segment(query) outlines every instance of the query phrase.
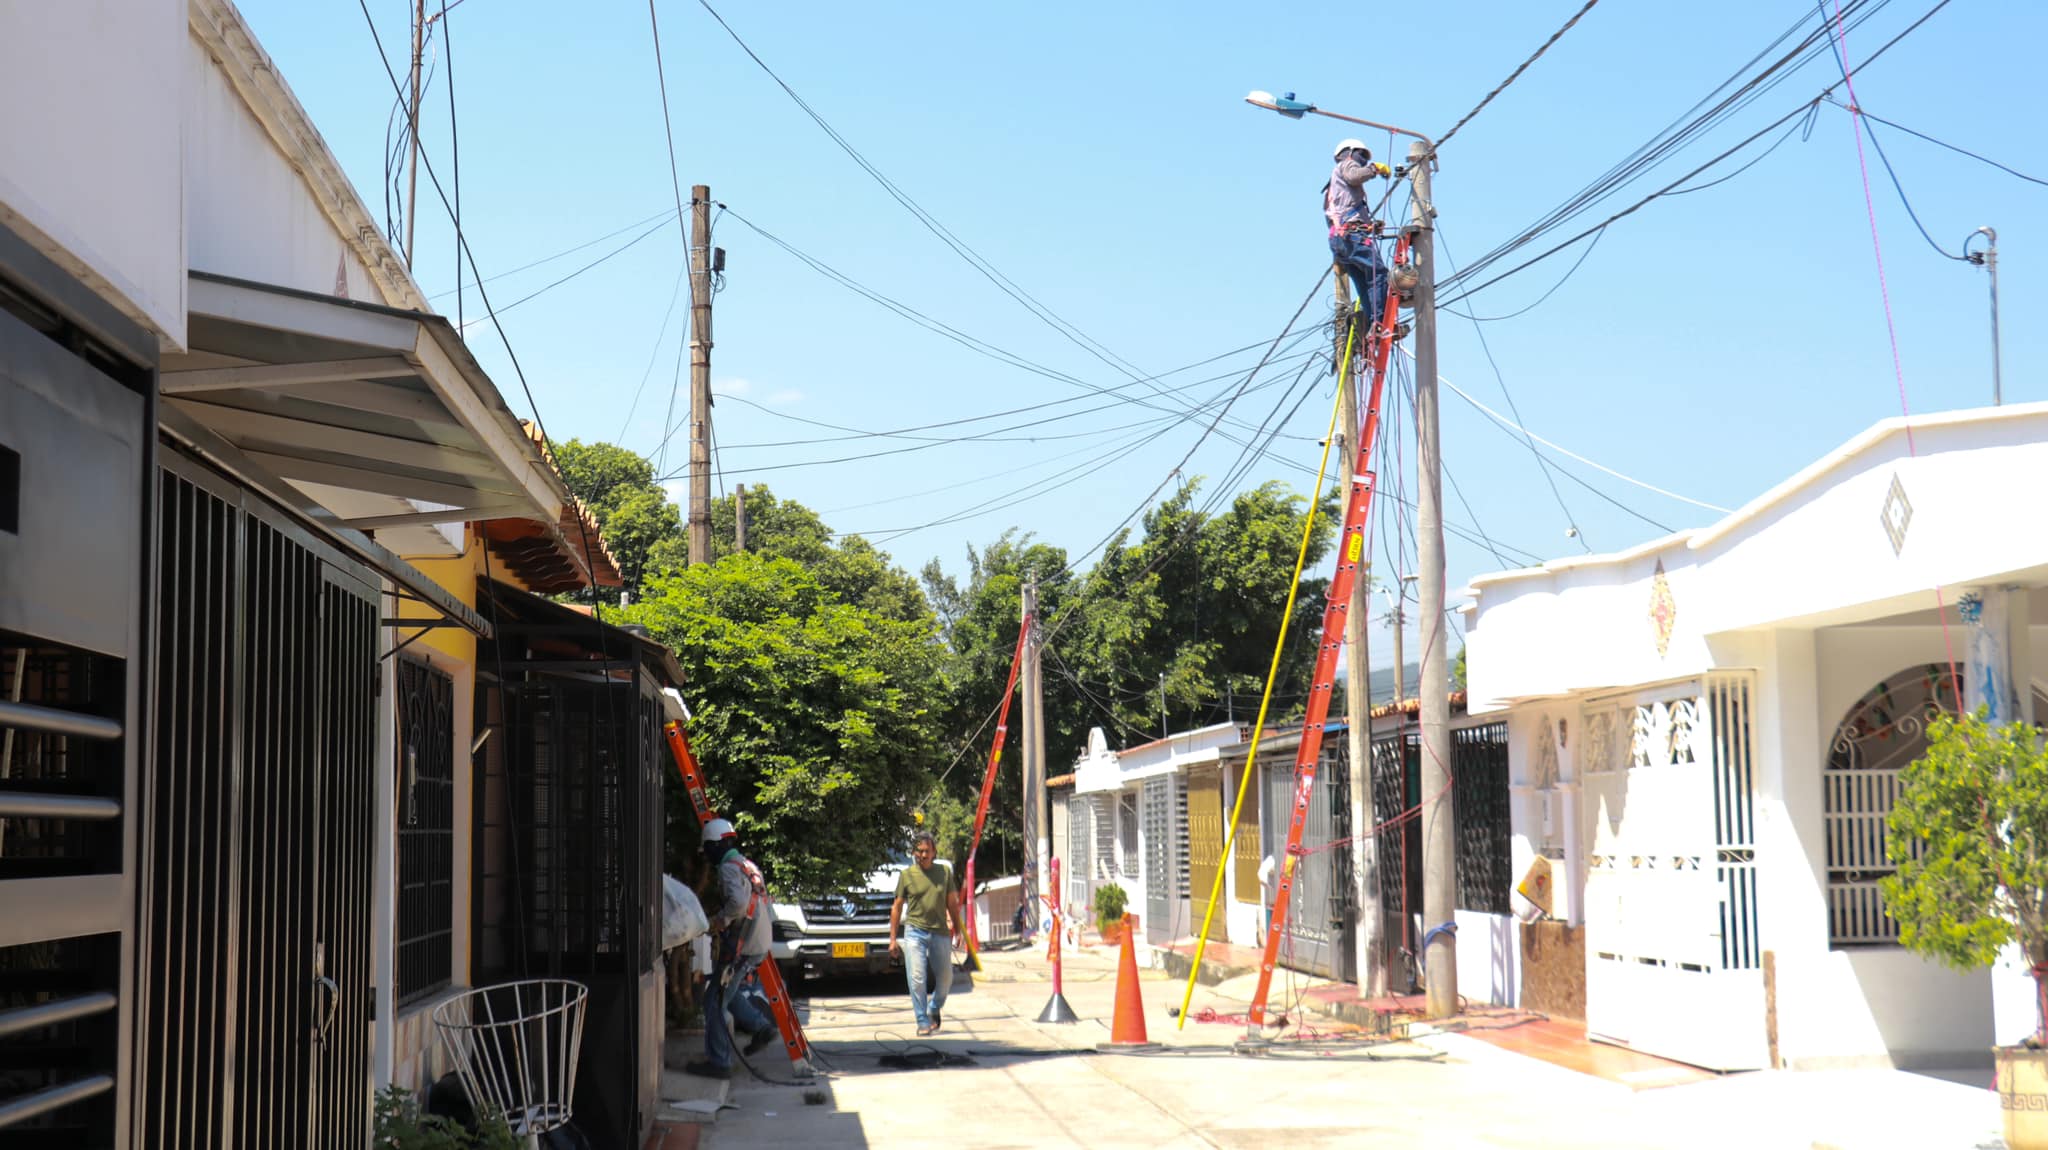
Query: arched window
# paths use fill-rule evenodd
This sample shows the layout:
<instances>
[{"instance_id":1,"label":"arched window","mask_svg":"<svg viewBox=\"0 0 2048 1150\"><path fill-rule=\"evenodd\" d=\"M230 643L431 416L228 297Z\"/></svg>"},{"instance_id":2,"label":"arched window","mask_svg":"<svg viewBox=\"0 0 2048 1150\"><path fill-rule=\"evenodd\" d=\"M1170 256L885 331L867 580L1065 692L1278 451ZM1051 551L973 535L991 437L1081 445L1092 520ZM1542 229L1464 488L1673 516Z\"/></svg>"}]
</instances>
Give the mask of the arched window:
<instances>
[{"instance_id":1,"label":"arched window","mask_svg":"<svg viewBox=\"0 0 2048 1150\"><path fill-rule=\"evenodd\" d=\"M1927 723L1939 713L1957 713L1956 682L1946 666L1928 663L1900 670L1866 692L1841 720L1834 733L1823 778L1825 843L1831 942L1833 946L1896 945L1898 926L1884 911L1878 881L1895 870L1886 855L1886 822L1897 796L1899 772L1927 750Z\"/></svg>"}]
</instances>

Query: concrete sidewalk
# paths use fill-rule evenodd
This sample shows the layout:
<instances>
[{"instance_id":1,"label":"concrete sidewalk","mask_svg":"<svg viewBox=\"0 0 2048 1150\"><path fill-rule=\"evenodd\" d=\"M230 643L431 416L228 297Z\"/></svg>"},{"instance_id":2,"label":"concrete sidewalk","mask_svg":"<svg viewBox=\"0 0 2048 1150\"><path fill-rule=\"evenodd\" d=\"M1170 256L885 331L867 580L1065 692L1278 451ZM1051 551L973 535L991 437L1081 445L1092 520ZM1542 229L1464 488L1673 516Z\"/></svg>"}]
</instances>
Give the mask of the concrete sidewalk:
<instances>
[{"instance_id":1,"label":"concrete sidewalk","mask_svg":"<svg viewBox=\"0 0 2048 1150\"><path fill-rule=\"evenodd\" d=\"M1432 1150L1572 1148L1576 1150L1778 1150L1973 1150L1997 1146L1998 1105L1991 1092L1894 1072L1738 1075L1678 1086L1638 1088L1552 1065L1465 1035L1439 1034L1399 1043L1371 1042L1363 1031L1318 1017L1253 1057L1236 1051L1243 1025L1193 1021L1178 1030L1166 1011L1179 1003L1184 985L1152 970L1140 976L1147 1028L1161 1049L1151 1054L1100 1054L1114 1005L1115 953L1110 951L1070 952L1065 996L1083 1021L1059 1028L1031 1023L1050 993L1042 957L1032 952L986 954L984 975L957 982L939 1037L918 1041L901 988L875 983L808 999L807 1031L830 1072L808 1087L737 1078L730 1096L737 1107L702 1129L704 1147L944 1147L948 1148L1281 1147L1291 1150L1427 1144ZM1241 1015L1250 989L1235 979L1196 992L1190 1014ZM756 1063L769 1078L788 1074L787 1062Z\"/></svg>"}]
</instances>

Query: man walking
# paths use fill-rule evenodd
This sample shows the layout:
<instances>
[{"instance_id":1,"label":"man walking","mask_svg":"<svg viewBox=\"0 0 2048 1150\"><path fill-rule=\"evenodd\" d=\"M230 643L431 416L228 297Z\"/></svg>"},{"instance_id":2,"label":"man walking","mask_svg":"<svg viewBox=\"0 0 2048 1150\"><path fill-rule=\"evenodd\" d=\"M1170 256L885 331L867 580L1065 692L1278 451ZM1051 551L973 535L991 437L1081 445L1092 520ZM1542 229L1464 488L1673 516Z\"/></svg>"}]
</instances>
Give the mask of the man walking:
<instances>
[{"instance_id":1,"label":"man walking","mask_svg":"<svg viewBox=\"0 0 2048 1150\"><path fill-rule=\"evenodd\" d=\"M940 1030L943 1008L952 980L952 946L964 929L961 917L961 899L948 864L935 861L935 839L930 832L918 832L913 841L914 865L901 871L890 917L890 954L903 956L911 1002L920 1038Z\"/></svg>"},{"instance_id":2,"label":"man walking","mask_svg":"<svg viewBox=\"0 0 2048 1150\"><path fill-rule=\"evenodd\" d=\"M1387 273L1378 250L1376 230L1364 186L1371 178L1390 174L1385 165L1373 163L1368 146L1358 139L1345 139L1337 145L1334 155L1335 167L1324 189L1324 213L1329 231L1329 244L1335 262L1352 278L1356 291L1356 307L1363 311L1367 326L1360 329L1361 336L1383 318L1387 289Z\"/></svg>"},{"instance_id":3,"label":"man walking","mask_svg":"<svg viewBox=\"0 0 2048 1150\"><path fill-rule=\"evenodd\" d=\"M719 902L709 921L713 940L713 969L705 1002L705 1058L688 1063L684 1071L700 1077L730 1078L734 1044L725 1015L730 1011L733 1026L751 1035L744 1052L750 1056L766 1046L779 1034L775 1023L761 1014L747 990L753 972L770 951L773 914L771 904L755 877L759 873L741 853L736 830L730 822L719 817L703 824L703 852L714 871Z\"/></svg>"}]
</instances>

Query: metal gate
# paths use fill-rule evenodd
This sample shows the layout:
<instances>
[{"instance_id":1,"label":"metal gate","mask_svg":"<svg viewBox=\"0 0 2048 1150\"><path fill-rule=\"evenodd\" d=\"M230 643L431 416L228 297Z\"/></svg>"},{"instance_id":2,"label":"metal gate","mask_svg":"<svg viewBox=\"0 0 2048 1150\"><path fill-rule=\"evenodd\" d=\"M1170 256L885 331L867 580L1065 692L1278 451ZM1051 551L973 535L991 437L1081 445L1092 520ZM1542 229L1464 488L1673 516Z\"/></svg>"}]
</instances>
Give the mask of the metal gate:
<instances>
[{"instance_id":1,"label":"metal gate","mask_svg":"<svg viewBox=\"0 0 2048 1150\"><path fill-rule=\"evenodd\" d=\"M1070 857L1063 862L1064 871L1063 913L1069 921L1084 924L1092 921L1093 827L1093 804L1091 796L1071 795L1068 802L1068 849Z\"/></svg>"},{"instance_id":2,"label":"metal gate","mask_svg":"<svg viewBox=\"0 0 2048 1150\"><path fill-rule=\"evenodd\" d=\"M1746 673L1724 673L1589 705L1580 728L1590 733L1582 776L1583 841L1586 854L1587 1016L1589 1035L1720 1071L1759 1068L1767 1063L1766 1013L1757 927L1750 718L1753 678Z\"/></svg>"},{"instance_id":3,"label":"metal gate","mask_svg":"<svg viewBox=\"0 0 2048 1150\"><path fill-rule=\"evenodd\" d=\"M1407 993L1419 986L1415 939L1415 912L1420 911L1422 884L1421 836L1412 818L1388 825L1420 803L1420 734L1409 731L1376 739L1372 742L1373 824L1387 828L1375 835L1382 946L1391 989Z\"/></svg>"},{"instance_id":4,"label":"metal gate","mask_svg":"<svg viewBox=\"0 0 2048 1150\"><path fill-rule=\"evenodd\" d=\"M1350 850L1328 845L1348 837L1349 809L1348 773L1341 746L1328 748L1322 754L1302 836L1305 853L1298 862L1295 887L1280 956L1281 965L1331 979L1349 978L1356 959L1349 941L1352 916ZM1294 779L1291 769L1265 769L1263 810L1277 816L1262 823L1264 849L1277 865L1283 864L1289 820L1294 802Z\"/></svg>"},{"instance_id":5,"label":"metal gate","mask_svg":"<svg viewBox=\"0 0 2048 1150\"><path fill-rule=\"evenodd\" d=\"M1189 767L1185 784L1187 848L1187 888L1190 898L1198 901L1191 904L1191 915L1207 922L1207 941L1227 942L1228 905L1225 901L1221 913L1211 916L1208 909L1212 891L1216 891L1217 875L1223 865L1225 828L1221 768L1211 767ZM1191 923L1190 934L1202 932L1201 920Z\"/></svg>"},{"instance_id":6,"label":"metal gate","mask_svg":"<svg viewBox=\"0 0 2048 1150\"><path fill-rule=\"evenodd\" d=\"M377 613L372 577L244 491L186 461L167 458L162 478L155 748L144 804L137 1049L138 1143L152 1147L359 1148L368 1139L371 982L370 939L377 674Z\"/></svg>"},{"instance_id":7,"label":"metal gate","mask_svg":"<svg viewBox=\"0 0 2048 1150\"><path fill-rule=\"evenodd\" d=\"M1164 945L1170 941L1179 916L1175 913L1178 876L1177 841L1174 814L1176 780L1173 775L1144 779L1142 792L1143 876L1146 898L1144 926L1147 941L1154 945Z\"/></svg>"}]
</instances>

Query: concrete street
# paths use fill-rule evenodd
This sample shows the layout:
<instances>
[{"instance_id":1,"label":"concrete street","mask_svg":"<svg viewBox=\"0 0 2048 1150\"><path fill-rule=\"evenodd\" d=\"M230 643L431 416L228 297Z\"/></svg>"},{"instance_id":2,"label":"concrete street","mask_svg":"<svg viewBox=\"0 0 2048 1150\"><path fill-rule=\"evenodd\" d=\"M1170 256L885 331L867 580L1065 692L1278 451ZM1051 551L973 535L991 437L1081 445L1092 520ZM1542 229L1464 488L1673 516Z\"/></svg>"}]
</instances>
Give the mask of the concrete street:
<instances>
[{"instance_id":1,"label":"concrete street","mask_svg":"<svg viewBox=\"0 0 2048 1150\"><path fill-rule=\"evenodd\" d=\"M1069 956L1065 996L1083 1021L1063 1028L1032 1023L1050 993L1043 958L1031 951L984 955L985 973L957 981L937 1039L917 1041L902 986L886 983L811 987L807 1031L829 1070L807 1089L736 1075L728 1109L701 1131L704 1147L1048 1148L1428 1146L1435 1150L1471 1148L1839 1148L1843 1150L1974 1150L1999 1146L1996 1097L1986 1090L1893 1071L1747 1074L1654 1088L1633 1087L1545 1063L1458 1033L1378 1045L1321 1017L1310 1019L1322 1041L1277 1044L1261 1057L1233 1053L1242 1025L1193 1022L1177 1032L1167 1012L1183 988L1155 970L1141 976L1149 1037L1163 1048L1148 1054L1094 1053L1108 1038L1114 1003L1115 951L1093 950ZM1247 979L1238 979L1195 994L1193 1011L1241 1012L1250 993ZM892 1054L930 1057L934 1050L972 1063L893 1070L879 1060ZM781 1078L789 1066L781 1057L754 1060L764 1075Z\"/></svg>"}]
</instances>

